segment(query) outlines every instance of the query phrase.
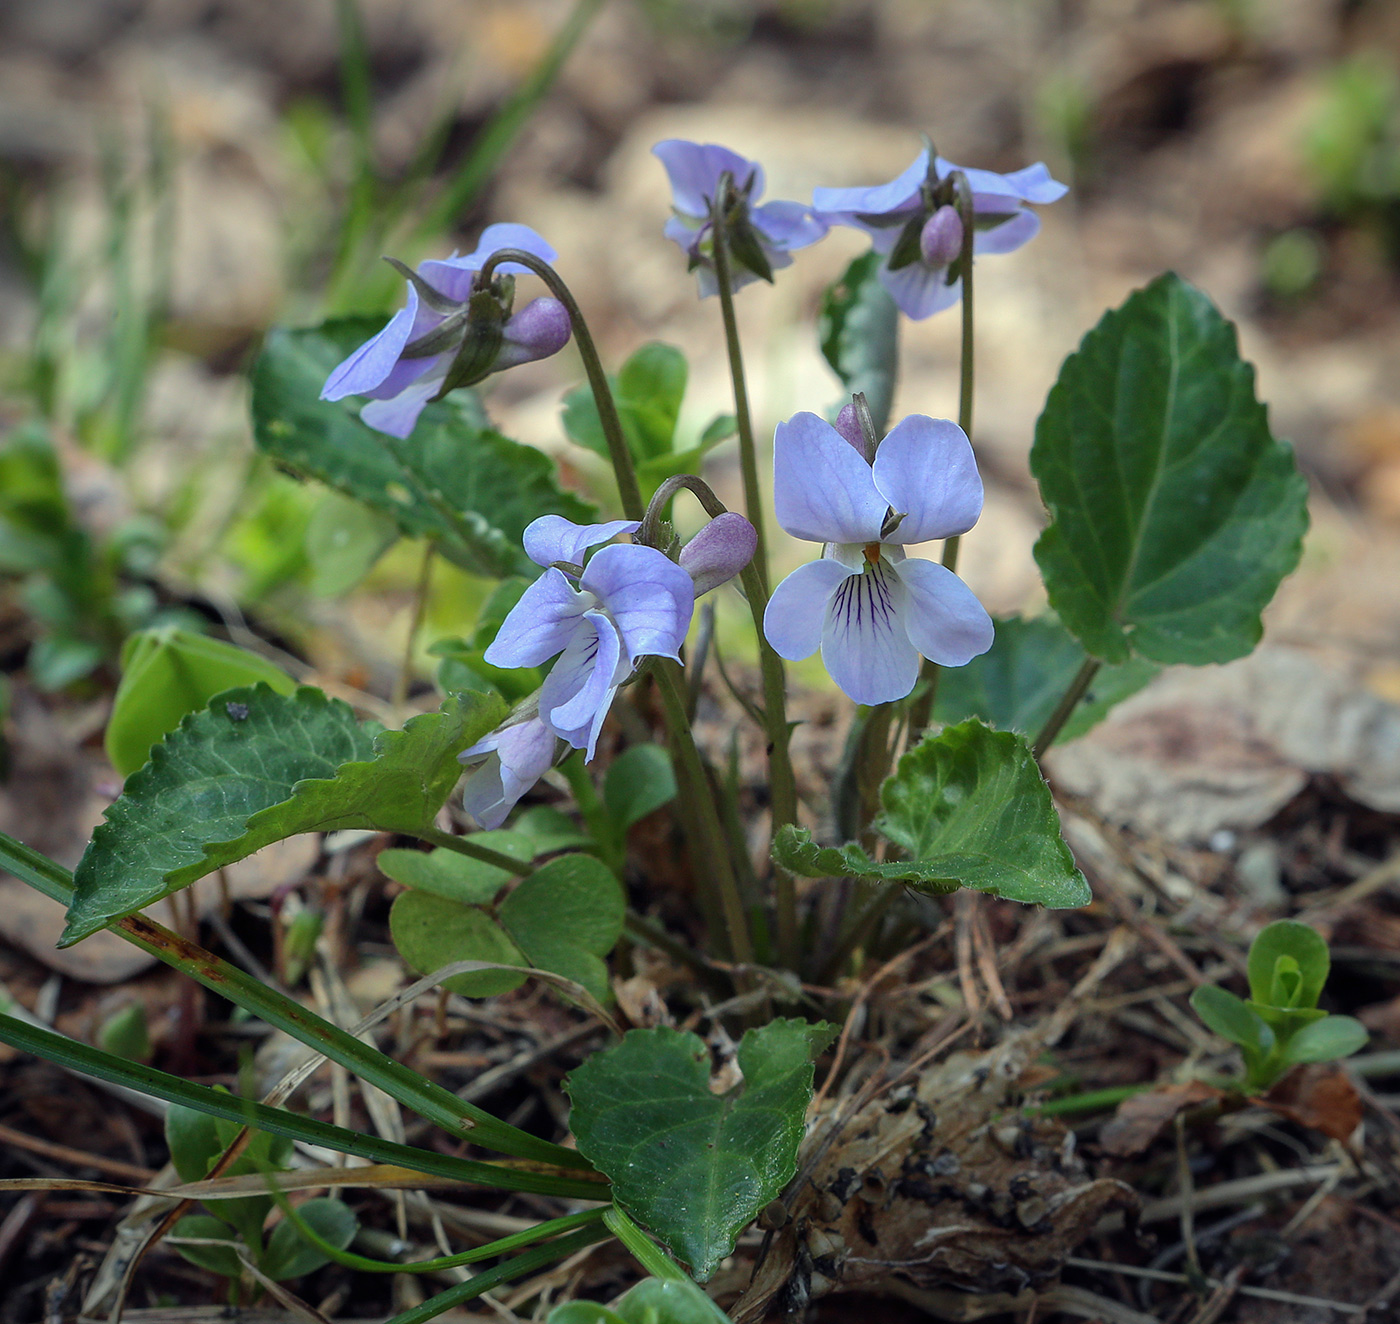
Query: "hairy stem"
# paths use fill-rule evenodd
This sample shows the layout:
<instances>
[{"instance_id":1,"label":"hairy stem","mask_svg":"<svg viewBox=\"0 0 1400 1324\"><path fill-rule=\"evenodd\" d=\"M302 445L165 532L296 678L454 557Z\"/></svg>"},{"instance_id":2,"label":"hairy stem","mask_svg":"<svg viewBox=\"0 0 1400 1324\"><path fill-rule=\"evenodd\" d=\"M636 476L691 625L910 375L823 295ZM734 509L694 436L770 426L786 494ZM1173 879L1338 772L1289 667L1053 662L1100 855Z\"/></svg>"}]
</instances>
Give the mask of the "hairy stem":
<instances>
[{"instance_id":1,"label":"hairy stem","mask_svg":"<svg viewBox=\"0 0 1400 1324\"><path fill-rule=\"evenodd\" d=\"M530 253L516 249L500 249L484 263L478 278L483 285L489 281L497 266L506 263L516 263L526 267L541 279L568 311L574 335L596 405L616 477L621 505L626 519L641 521L645 513L632 456L627 444L611 389L594 341L578 304L568 287L552 266Z\"/></svg>"},{"instance_id":2,"label":"hairy stem","mask_svg":"<svg viewBox=\"0 0 1400 1324\"><path fill-rule=\"evenodd\" d=\"M1033 752L1037 760L1048 750L1085 694L1102 664L1098 659L1090 657L1083 664L1034 741Z\"/></svg>"}]
</instances>

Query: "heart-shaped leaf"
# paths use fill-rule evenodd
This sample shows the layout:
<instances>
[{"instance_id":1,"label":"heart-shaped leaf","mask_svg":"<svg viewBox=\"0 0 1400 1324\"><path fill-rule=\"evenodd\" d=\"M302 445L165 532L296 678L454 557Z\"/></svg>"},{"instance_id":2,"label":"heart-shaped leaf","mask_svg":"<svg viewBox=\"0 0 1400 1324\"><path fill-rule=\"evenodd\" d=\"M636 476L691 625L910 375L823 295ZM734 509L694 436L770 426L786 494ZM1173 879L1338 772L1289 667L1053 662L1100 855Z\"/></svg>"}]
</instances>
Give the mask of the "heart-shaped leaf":
<instances>
[{"instance_id":1,"label":"heart-shaped leaf","mask_svg":"<svg viewBox=\"0 0 1400 1324\"><path fill-rule=\"evenodd\" d=\"M603 799L610 815L620 828L624 831L676 797L677 788L670 756L657 744L645 743L633 746L620 755L610 766L604 780Z\"/></svg>"},{"instance_id":2,"label":"heart-shaped leaf","mask_svg":"<svg viewBox=\"0 0 1400 1324\"><path fill-rule=\"evenodd\" d=\"M993 648L964 666L941 670L933 716L938 722L951 725L973 715L1001 730L1013 730L1034 737L1043 727L1087 658L1084 648L1051 614L1033 618L997 618ZM1114 705L1142 689L1160 670L1155 664L1135 657L1122 665L1102 667L1056 740L1059 744L1081 736L1104 718Z\"/></svg>"},{"instance_id":3,"label":"heart-shaped leaf","mask_svg":"<svg viewBox=\"0 0 1400 1324\"><path fill-rule=\"evenodd\" d=\"M809 831L785 826L775 839L772 856L782 866L809 877L847 876L902 883L928 892L947 893L962 885L1012 900L1061 908L1083 906L1092 898L1088 887L1059 831L1059 822L1049 790L1025 738L1011 732L995 732L974 718L930 736L904 755L881 789L882 809L874 828L903 851L906 859L877 863L856 843L824 849L812 842Z\"/></svg>"},{"instance_id":4,"label":"heart-shaped leaf","mask_svg":"<svg viewBox=\"0 0 1400 1324\"><path fill-rule=\"evenodd\" d=\"M303 330L276 328L268 336L251 376L254 435L259 449L299 475L314 478L395 520L404 535L434 538L445 556L468 571L492 577L533 570L519 542L526 524L542 514L555 513L584 524L594 509L556 485L553 462L539 450L511 441L489 427L473 397L461 391L425 409L408 440L400 440L375 431L359 421L359 399L330 403L318 398L330 370L352 350L382 328L382 319L346 318Z\"/></svg>"},{"instance_id":5,"label":"heart-shaped leaf","mask_svg":"<svg viewBox=\"0 0 1400 1324\"><path fill-rule=\"evenodd\" d=\"M883 258L873 251L853 260L841 278L824 293L818 324L819 341L825 358L850 393L864 392L877 430L885 429L892 406L898 366L899 311L892 297L877 278Z\"/></svg>"},{"instance_id":6,"label":"heart-shaped leaf","mask_svg":"<svg viewBox=\"0 0 1400 1324\"><path fill-rule=\"evenodd\" d=\"M571 1124L580 1151L611 1179L616 1203L648 1227L704 1281L732 1250L739 1233L794 1175L806 1108L811 1098L814 1056L831 1041L833 1027L780 1019L744 1034L736 1056L745 1083L723 1096L709 1091L710 1053L698 1035L667 1028L630 1031L618 1045L591 1055L564 1082L573 1104Z\"/></svg>"},{"instance_id":7,"label":"heart-shaped leaf","mask_svg":"<svg viewBox=\"0 0 1400 1324\"><path fill-rule=\"evenodd\" d=\"M390 849L380 852L376 862L381 871L396 882L465 904L488 905L513 875L497 866L440 847L427 852L409 849ZM469 834L464 841L509 855L526 866L534 855L533 842L515 832L495 830Z\"/></svg>"},{"instance_id":8,"label":"heart-shaped leaf","mask_svg":"<svg viewBox=\"0 0 1400 1324\"><path fill-rule=\"evenodd\" d=\"M480 961L498 965L525 967L531 963L495 921L483 910L429 892L410 889L395 899L390 914L390 935L400 955L410 967L425 976L459 961ZM520 987L529 976L512 970L486 970L456 975L443 981L443 988L467 997L491 997Z\"/></svg>"},{"instance_id":9,"label":"heart-shaped leaf","mask_svg":"<svg viewBox=\"0 0 1400 1324\"><path fill-rule=\"evenodd\" d=\"M328 1256L302 1238L294 1224L285 1219L273 1228L260 1267L263 1273L275 1281L291 1280L312 1272L330 1262ZM319 1196L300 1205L296 1211L313 1231L338 1249L347 1249L359 1230L359 1220L342 1200Z\"/></svg>"},{"instance_id":10,"label":"heart-shaped leaf","mask_svg":"<svg viewBox=\"0 0 1400 1324\"><path fill-rule=\"evenodd\" d=\"M75 871L75 889L61 943L67 945L268 844L299 833L354 828L414 832L429 825L461 775L456 755L496 726L506 711L500 699L482 693L450 697L439 712L412 718L401 731L380 731L358 722L347 705L307 686L286 698L261 685L220 694L205 711L190 715L159 745L111 807Z\"/></svg>"},{"instance_id":11,"label":"heart-shaped leaf","mask_svg":"<svg viewBox=\"0 0 1400 1324\"><path fill-rule=\"evenodd\" d=\"M1167 273L1106 315L1065 362L1037 425L1030 463L1052 520L1034 549L1053 608L1090 653L1108 663L1124 663L1133 654L1162 663L1220 663L1249 653L1262 635L1261 611L1298 560L1307 523L1306 486L1289 448L1271 436L1264 407L1254 396L1254 369L1239 357L1234 330L1201 291Z\"/></svg>"}]
</instances>

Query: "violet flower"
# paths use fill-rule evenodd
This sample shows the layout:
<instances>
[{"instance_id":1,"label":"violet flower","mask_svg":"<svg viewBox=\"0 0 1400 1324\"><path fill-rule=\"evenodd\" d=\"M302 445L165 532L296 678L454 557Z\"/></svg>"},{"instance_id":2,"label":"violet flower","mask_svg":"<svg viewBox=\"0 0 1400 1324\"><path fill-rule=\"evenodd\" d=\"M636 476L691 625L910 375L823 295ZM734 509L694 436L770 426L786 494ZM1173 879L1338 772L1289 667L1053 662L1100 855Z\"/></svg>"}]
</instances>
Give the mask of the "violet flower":
<instances>
[{"instance_id":1,"label":"violet flower","mask_svg":"<svg viewBox=\"0 0 1400 1324\"><path fill-rule=\"evenodd\" d=\"M484 655L487 662L500 667L538 666L559 655L540 691L539 719L558 736L593 758L600 729L617 689L643 656L678 657L693 611L695 591L690 574L653 547L617 544L599 549L581 566L584 553L621 532L635 532L640 523L624 520L584 527L552 514L535 520L524 532L524 548L532 560L548 569L522 595Z\"/></svg>"},{"instance_id":2,"label":"violet flower","mask_svg":"<svg viewBox=\"0 0 1400 1324\"><path fill-rule=\"evenodd\" d=\"M825 223L860 228L871 235L875 251L885 257L878 276L904 314L918 321L960 301L962 279L951 270L961 250L963 225L955 206L956 194L950 175L959 169L966 176L972 195L975 254L1012 253L1040 231L1040 219L1026 204L1049 204L1064 196L1068 187L1052 179L1043 162L1006 175L956 166L925 148L907 170L887 184L862 188L817 188L813 194L813 212Z\"/></svg>"},{"instance_id":3,"label":"violet flower","mask_svg":"<svg viewBox=\"0 0 1400 1324\"><path fill-rule=\"evenodd\" d=\"M464 785L462 806L481 828L492 829L500 826L518 801L553 764L557 743L556 734L536 716L521 722L499 728L458 755L459 761L473 768Z\"/></svg>"},{"instance_id":4,"label":"violet flower","mask_svg":"<svg viewBox=\"0 0 1400 1324\"><path fill-rule=\"evenodd\" d=\"M772 271L791 265L791 253L823 239L829 227L801 202L775 200L755 206L765 187L762 167L719 145L670 139L657 143L652 150L665 166L672 186L674 214L664 227L664 235L678 244L689 258L689 269L697 271L701 298L718 292L714 263L713 213L722 176L727 172L733 183L736 203L725 218L731 261L731 290L735 290L757 279L772 280Z\"/></svg>"},{"instance_id":5,"label":"violet flower","mask_svg":"<svg viewBox=\"0 0 1400 1324\"><path fill-rule=\"evenodd\" d=\"M528 226L498 222L486 228L476 249L467 255L423 262L408 278L407 303L378 334L359 347L332 371L320 396L334 402L352 394L370 396L359 417L369 426L394 437L407 438L426 404L458 386L471 385L494 372L557 353L568 342L572 329L566 308L554 298L539 298L512 314L513 282L503 282L491 291L473 291L476 274L492 254L503 248L519 248L552 263L556 252ZM502 263L494 272L507 276L528 271L520 264ZM418 353L404 353L416 345Z\"/></svg>"},{"instance_id":6,"label":"violet flower","mask_svg":"<svg viewBox=\"0 0 1400 1324\"><path fill-rule=\"evenodd\" d=\"M908 696L917 681L920 654L944 666L962 666L992 646L994 630L990 617L961 579L935 561L907 557L903 546L958 535L973 527L982 509L983 491L969 439L955 423L917 415L905 418L880 442L872 466L850 441L815 414L802 412L775 429L774 508L778 523L794 537L825 544L821 558L793 570L775 589L764 616L764 634L776 651L789 661L807 657L820 647L824 664L839 687L858 704L889 702Z\"/></svg>"},{"instance_id":7,"label":"violet flower","mask_svg":"<svg viewBox=\"0 0 1400 1324\"><path fill-rule=\"evenodd\" d=\"M696 598L721 586L743 571L752 559L757 547L757 533L753 525L742 515L735 512L727 512L713 518L695 534L679 553L679 564L692 578Z\"/></svg>"}]
</instances>

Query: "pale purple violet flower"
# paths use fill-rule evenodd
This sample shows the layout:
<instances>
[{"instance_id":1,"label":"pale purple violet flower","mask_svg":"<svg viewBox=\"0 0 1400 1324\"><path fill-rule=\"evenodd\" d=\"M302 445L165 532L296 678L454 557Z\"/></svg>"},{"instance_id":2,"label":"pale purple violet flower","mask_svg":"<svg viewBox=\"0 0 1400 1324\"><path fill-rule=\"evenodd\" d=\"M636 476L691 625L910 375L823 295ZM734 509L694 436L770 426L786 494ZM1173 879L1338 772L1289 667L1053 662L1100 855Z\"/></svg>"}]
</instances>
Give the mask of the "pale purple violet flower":
<instances>
[{"instance_id":1,"label":"pale purple violet flower","mask_svg":"<svg viewBox=\"0 0 1400 1324\"><path fill-rule=\"evenodd\" d=\"M617 690L642 656L678 657L693 611L695 589L690 575L654 547L616 544L595 551L576 576L584 552L619 533L636 531L640 524L630 520L583 527L552 514L534 521L524 533L525 552L546 570L522 595L484 655L487 662L500 667L538 666L559 655L539 694L540 720L559 737L593 757L601 726ZM556 562L572 567L568 574Z\"/></svg>"},{"instance_id":2,"label":"pale purple violet flower","mask_svg":"<svg viewBox=\"0 0 1400 1324\"><path fill-rule=\"evenodd\" d=\"M918 321L960 301L961 277L950 278L950 267L959 254L963 227L948 180L953 170L963 170L971 190L975 226L974 253L1011 253L1039 233L1040 219L1025 204L1049 204L1064 196L1068 187L1052 179L1043 162L1006 175L960 167L938 156L930 165L930 151L926 147L908 169L887 184L862 188L817 188L813 194L813 212L828 224L860 228L871 235L875 251L886 259L879 270L879 278L904 314Z\"/></svg>"},{"instance_id":3,"label":"pale purple violet flower","mask_svg":"<svg viewBox=\"0 0 1400 1324\"><path fill-rule=\"evenodd\" d=\"M528 226L501 222L487 227L476 249L468 255L422 262L416 274L441 297L438 308L431 307L409 281L406 304L378 334L357 349L331 372L320 397L333 402L354 394L371 397L359 416L369 426L394 437L407 438L429 399L440 392L462 337L440 352L420 357L404 357L403 349L441 327L453 313L451 305L467 305L475 276L491 255L503 248L519 248L552 264L556 251ZM554 298L538 298L505 320L499 350L480 376L557 353L568 341L572 330L566 308ZM504 263L494 270L507 276L528 271L520 264Z\"/></svg>"},{"instance_id":4,"label":"pale purple violet flower","mask_svg":"<svg viewBox=\"0 0 1400 1324\"><path fill-rule=\"evenodd\" d=\"M955 423L917 415L905 418L880 443L872 466L848 439L815 414L803 412L777 427L775 437L774 513L780 525L793 537L825 544L821 558L793 570L775 589L765 613L764 634L776 651L789 661L805 658L820 648L827 670L846 695L862 705L889 702L908 696L917 681L920 654L943 666L962 666L992 646L991 618L960 578L935 561L907 557L903 546L958 535L973 527L982 509L983 491L969 439Z\"/></svg>"},{"instance_id":5,"label":"pale purple violet flower","mask_svg":"<svg viewBox=\"0 0 1400 1324\"><path fill-rule=\"evenodd\" d=\"M697 271L701 298L718 293L718 284L714 270L712 209L723 173L729 173L743 205L726 220L730 238L732 289L736 290L756 279L771 279L771 271L791 265L791 253L823 239L829 227L801 202L775 200L755 206L765 187L763 167L722 146L670 139L657 143L652 150L666 168L672 186L674 214L664 227L664 235L678 244L688 257L691 269Z\"/></svg>"},{"instance_id":6,"label":"pale purple violet flower","mask_svg":"<svg viewBox=\"0 0 1400 1324\"><path fill-rule=\"evenodd\" d=\"M499 828L517 802L553 764L558 737L536 716L521 722L499 728L460 754L458 759L469 766L476 764L464 784L463 807L482 829Z\"/></svg>"},{"instance_id":7,"label":"pale purple violet flower","mask_svg":"<svg viewBox=\"0 0 1400 1324\"><path fill-rule=\"evenodd\" d=\"M715 517L702 527L679 552L678 564L692 577L696 599L719 587L743 571L752 559L757 547L757 533L753 525L742 515L735 512L726 512Z\"/></svg>"}]
</instances>

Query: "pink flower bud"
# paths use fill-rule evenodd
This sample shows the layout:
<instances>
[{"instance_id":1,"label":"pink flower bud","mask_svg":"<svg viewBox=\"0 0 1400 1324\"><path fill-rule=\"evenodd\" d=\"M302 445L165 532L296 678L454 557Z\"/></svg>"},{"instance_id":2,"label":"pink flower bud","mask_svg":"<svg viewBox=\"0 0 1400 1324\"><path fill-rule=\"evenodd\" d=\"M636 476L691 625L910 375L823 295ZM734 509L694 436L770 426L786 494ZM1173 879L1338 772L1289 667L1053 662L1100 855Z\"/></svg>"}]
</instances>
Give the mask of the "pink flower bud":
<instances>
[{"instance_id":1,"label":"pink flower bud","mask_svg":"<svg viewBox=\"0 0 1400 1324\"><path fill-rule=\"evenodd\" d=\"M925 224L920 235L920 247L925 262L933 268L946 268L960 256L963 240L963 224L956 208L950 205L938 207Z\"/></svg>"},{"instance_id":2,"label":"pink flower bud","mask_svg":"<svg viewBox=\"0 0 1400 1324\"><path fill-rule=\"evenodd\" d=\"M711 520L681 549L678 564L692 576L696 598L723 584L742 571L753 557L757 544L757 533L746 517L734 512L727 512Z\"/></svg>"},{"instance_id":3,"label":"pink flower bud","mask_svg":"<svg viewBox=\"0 0 1400 1324\"><path fill-rule=\"evenodd\" d=\"M840 411L834 423L835 430L856 449L867 462L872 462L872 458L868 451L867 443L854 404L846 404Z\"/></svg>"},{"instance_id":4,"label":"pink flower bud","mask_svg":"<svg viewBox=\"0 0 1400 1324\"><path fill-rule=\"evenodd\" d=\"M503 329L503 343L491 371L499 371L528 362L548 357L560 351L570 341L571 323L566 307L559 301L550 297L541 297L534 300L509 318Z\"/></svg>"}]
</instances>

